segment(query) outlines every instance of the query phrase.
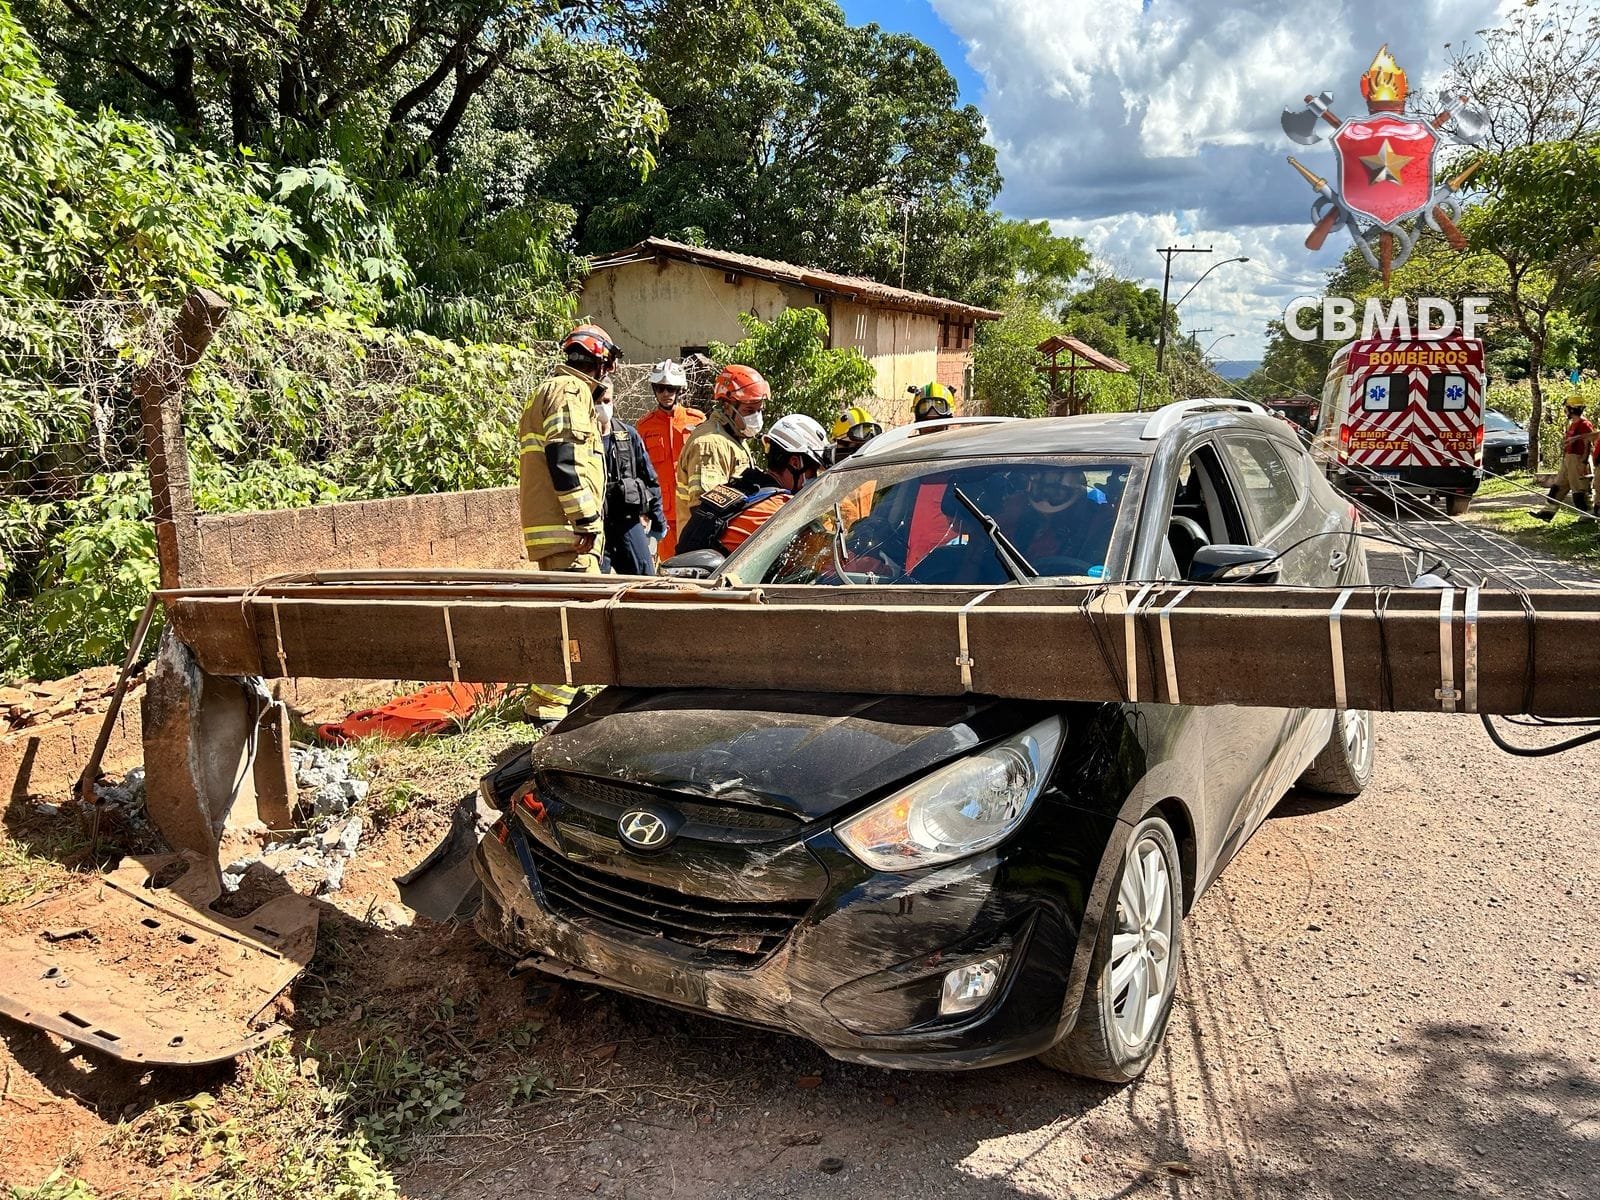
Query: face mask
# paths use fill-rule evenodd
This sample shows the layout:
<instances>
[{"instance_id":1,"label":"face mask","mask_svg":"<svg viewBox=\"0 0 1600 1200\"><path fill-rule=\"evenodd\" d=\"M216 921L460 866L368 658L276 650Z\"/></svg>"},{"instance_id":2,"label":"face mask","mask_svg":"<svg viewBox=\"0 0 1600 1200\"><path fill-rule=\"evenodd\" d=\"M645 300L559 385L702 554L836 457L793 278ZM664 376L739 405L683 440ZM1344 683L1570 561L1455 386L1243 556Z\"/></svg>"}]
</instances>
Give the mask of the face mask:
<instances>
[{"instance_id":1,"label":"face mask","mask_svg":"<svg viewBox=\"0 0 1600 1200\"><path fill-rule=\"evenodd\" d=\"M735 414L736 428L743 437L752 438L759 434L763 427L763 413L759 411L751 414Z\"/></svg>"},{"instance_id":2,"label":"face mask","mask_svg":"<svg viewBox=\"0 0 1600 1200\"><path fill-rule=\"evenodd\" d=\"M596 404L596 411L599 422L604 428L608 426L612 423L613 409L613 402L609 401Z\"/></svg>"}]
</instances>

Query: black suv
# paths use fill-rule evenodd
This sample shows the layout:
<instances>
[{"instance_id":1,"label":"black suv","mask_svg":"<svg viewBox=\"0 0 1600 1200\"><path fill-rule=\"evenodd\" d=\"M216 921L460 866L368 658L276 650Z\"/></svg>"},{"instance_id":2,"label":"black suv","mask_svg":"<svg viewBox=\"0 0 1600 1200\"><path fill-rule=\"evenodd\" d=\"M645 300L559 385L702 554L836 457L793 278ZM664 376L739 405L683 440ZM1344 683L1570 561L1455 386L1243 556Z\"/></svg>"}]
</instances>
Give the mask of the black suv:
<instances>
[{"instance_id":1,"label":"black suv","mask_svg":"<svg viewBox=\"0 0 1600 1200\"><path fill-rule=\"evenodd\" d=\"M1139 1075L1157 1050L1175 993L1182 917L1295 780L1339 795L1357 795L1372 770L1371 715L1358 712L800 693L772 691L606 689L522 757L484 780L501 817L474 860L486 894L478 928L493 943L543 969L685 1008L802 1035L842 1059L894 1067L974 1067L1030 1056L1077 1073L1119 1082ZM1353 508L1324 482L1291 428L1254 405L1190 400L1144 415L941 422L887 433L803 490L721 567L736 583L1035 585L1098 581L1206 581L1233 564L1251 564L1252 579L1328 586L1366 581ZM893 655L894 646L856 641L850 611L841 608L837 636L796 655ZM709 627L704 634L716 653L739 654Z\"/></svg>"}]
</instances>

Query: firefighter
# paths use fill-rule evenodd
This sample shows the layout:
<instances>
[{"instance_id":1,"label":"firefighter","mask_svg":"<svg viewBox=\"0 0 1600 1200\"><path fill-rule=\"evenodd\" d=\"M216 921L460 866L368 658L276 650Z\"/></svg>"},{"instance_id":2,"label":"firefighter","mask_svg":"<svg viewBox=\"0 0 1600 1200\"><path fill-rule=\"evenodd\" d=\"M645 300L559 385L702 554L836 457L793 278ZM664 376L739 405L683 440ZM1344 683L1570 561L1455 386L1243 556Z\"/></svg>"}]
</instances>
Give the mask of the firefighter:
<instances>
[{"instance_id":1,"label":"firefighter","mask_svg":"<svg viewBox=\"0 0 1600 1200\"><path fill-rule=\"evenodd\" d=\"M1568 424L1563 436L1562 459L1545 508L1532 514L1541 520L1552 521L1562 500L1570 491L1573 506L1584 513L1590 510L1590 495L1593 476L1590 456L1596 445L1596 427L1585 417L1582 397L1574 395L1566 400Z\"/></svg>"},{"instance_id":2,"label":"firefighter","mask_svg":"<svg viewBox=\"0 0 1600 1200\"><path fill-rule=\"evenodd\" d=\"M951 389L937 382L931 382L918 389L910 389L915 395L913 406L913 420L918 423L932 420L947 419L953 416L954 393Z\"/></svg>"},{"instance_id":3,"label":"firefighter","mask_svg":"<svg viewBox=\"0 0 1600 1200\"><path fill-rule=\"evenodd\" d=\"M685 524L679 540L680 552L711 549L730 555L795 494L819 474L828 455L829 441L821 425L805 414L789 414L777 420L763 440L767 464L766 469L752 468L705 493Z\"/></svg>"},{"instance_id":4,"label":"firefighter","mask_svg":"<svg viewBox=\"0 0 1600 1200\"><path fill-rule=\"evenodd\" d=\"M832 461L836 463L842 461L858 450L870 440L883 432L883 428L866 408L859 406L852 406L842 412L834 424L831 433L833 449Z\"/></svg>"},{"instance_id":5,"label":"firefighter","mask_svg":"<svg viewBox=\"0 0 1600 1200\"><path fill-rule=\"evenodd\" d=\"M604 402L619 352L609 335L598 326L585 324L574 329L560 344L565 361L530 397L519 422L519 485L521 521L526 555L536 570L596 573L600 570L600 539L603 533L604 453L595 396ZM532 684L526 710L531 720L549 724L564 716L576 692L571 686Z\"/></svg>"},{"instance_id":6,"label":"firefighter","mask_svg":"<svg viewBox=\"0 0 1600 1200\"><path fill-rule=\"evenodd\" d=\"M667 524L663 509L663 493L645 445L637 430L614 416L610 400L596 405L601 421L605 455L606 495L604 510L604 569L620 574L646 576L656 574L656 556L652 547L666 536Z\"/></svg>"},{"instance_id":7,"label":"firefighter","mask_svg":"<svg viewBox=\"0 0 1600 1200\"><path fill-rule=\"evenodd\" d=\"M638 421L636 428L642 439L659 484L666 527L658 547L660 559L664 561L675 553L676 536L680 524L676 510L677 465L691 431L705 420L705 415L683 403L687 380L682 367L676 362L668 360L656 364L648 379L656 401L656 407Z\"/></svg>"},{"instance_id":8,"label":"firefighter","mask_svg":"<svg viewBox=\"0 0 1600 1200\"><path fill-rule=\"evenodd\" d=\"M713 394L715 413L693 430L685 444L676 469L676 511L684 522L708 490L726 483L754 466L749 443L761 433L764 407L770 396L770 387L756 369L736 364L725 367L716 378Z\"/></svg>"}]
</instances>

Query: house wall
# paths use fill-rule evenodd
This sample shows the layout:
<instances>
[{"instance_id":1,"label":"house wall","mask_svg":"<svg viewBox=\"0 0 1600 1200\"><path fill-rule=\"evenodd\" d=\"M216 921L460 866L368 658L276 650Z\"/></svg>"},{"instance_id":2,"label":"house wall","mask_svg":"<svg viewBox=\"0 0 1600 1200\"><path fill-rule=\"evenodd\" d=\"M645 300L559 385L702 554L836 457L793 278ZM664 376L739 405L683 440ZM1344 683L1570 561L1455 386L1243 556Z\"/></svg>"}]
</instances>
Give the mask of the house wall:
<instances>
[{"instance_id":1,"label":"house wall","mask_svg":"<svg viewBox=\"0 0 1600 1200\"><path fill-rule=\"evenodd\" d=\"M627 264L596 272L585 279L579 305L581 313L606 329L617 340L628 362L644 363L679 357L687 346L705 346L713 340L734 344L744 336L737 315L747 311L766 321L789 307L822 307L813 292L743 275L730 284L722 270L671 260Z\"/></svg>"},{"instance_id":2,"label":"house wall","mask_svg":"<svg viewBox=\"0 0 1600 1200\"><path fill-rule=\"evenodd\" d=\"M834 347L854 347L870 360L877 372L875 416L889 424L899 424L909 420L912 400L906 389L921 386L938 377L938 317L929 315L876 308L835 298L829 306L831 338Z\"/></svg>"}]
</instances>

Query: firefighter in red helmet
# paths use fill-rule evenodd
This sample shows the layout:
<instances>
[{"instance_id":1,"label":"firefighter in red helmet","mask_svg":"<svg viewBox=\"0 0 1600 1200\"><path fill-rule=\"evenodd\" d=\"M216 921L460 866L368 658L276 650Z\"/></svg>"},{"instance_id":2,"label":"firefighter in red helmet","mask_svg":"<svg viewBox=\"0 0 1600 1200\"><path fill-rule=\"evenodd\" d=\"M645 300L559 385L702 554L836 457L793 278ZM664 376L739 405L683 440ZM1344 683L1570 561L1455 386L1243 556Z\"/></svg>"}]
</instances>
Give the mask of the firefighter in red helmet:
<instances>
[{"instance_id":1,"label":"firefighter in red helmet","mask_svg":"<svg viewBox=\"0 0 1600 1200\"><path fill-rule=\"evenodd\" d=\"M752 367L734 364L724 368L717 377L713 392L714 414L694 429L683 449L677 468L676 511L684 521L708 490L726 484L754 466L750 446L763 428L763 412L771 390L762 375Z\"/></svg>"}]
</instances>

